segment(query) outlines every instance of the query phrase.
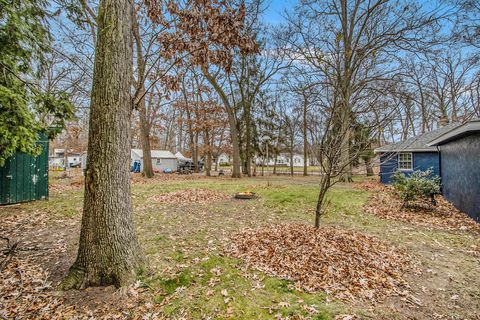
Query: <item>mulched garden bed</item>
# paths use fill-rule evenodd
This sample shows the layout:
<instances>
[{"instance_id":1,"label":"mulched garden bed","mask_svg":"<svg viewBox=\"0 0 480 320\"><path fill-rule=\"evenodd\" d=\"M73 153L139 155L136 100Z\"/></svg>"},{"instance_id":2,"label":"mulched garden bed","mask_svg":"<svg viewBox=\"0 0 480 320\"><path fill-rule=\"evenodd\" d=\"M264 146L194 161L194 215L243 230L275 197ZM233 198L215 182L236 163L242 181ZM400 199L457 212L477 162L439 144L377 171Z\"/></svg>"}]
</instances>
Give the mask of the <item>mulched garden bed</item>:
<instances>
[{"instance_id":1,"label":"mulched garden bed","mask_svg":"<svg viewBox=\"0 0 480 320\"><path fill-rule=\"evenodd\" d=\"M152 197L152 200L163 203L172 204L188 204L195 203L199 204L212 202L215 201L226 200L232 197L224 193L217 191L205 189L186 189L182 190L165 193L160 194Z\"/></svg>"},{"instance_id":2,"label":"mulched garden bed","mask_svg":"<svg viewBox=\"0 0 480 320\"><path fill-rule=\"evenodd\" d=\"M476 222L465 214L457 209L449 202L439 195L435 197L437 202L437 206L423 207L419 206L415 208L402 207L403 201L395 194L393 188L386 186L377 187L376 192L372 195L364 206L365 211L384 219L390 219L414 224L424 226L441 228L447 230L452 230L471 231L476 233L480 233L480 224Z\"/></svg>"},{"instance_id":3,"label":"mulched garden bed","mask_svg":"<svg viewBox=\"0 0 480 320\"><path fill-rule=\"evenodd\" d=\"M361 299L362 300L379 301L388 296L405 293L406 284L402 278L403 273L412 268L409 259L405 253L374 238L355 231L323 226L318 229L304 225L290 224L292 225L271 225L255 229L246 229L232 236L231 242L225 249L227 254L245 260L248 266L271 275L292 280L297 288L309 292L324 291L332 297L347 300Z\"/></svg>"}]
</instances>

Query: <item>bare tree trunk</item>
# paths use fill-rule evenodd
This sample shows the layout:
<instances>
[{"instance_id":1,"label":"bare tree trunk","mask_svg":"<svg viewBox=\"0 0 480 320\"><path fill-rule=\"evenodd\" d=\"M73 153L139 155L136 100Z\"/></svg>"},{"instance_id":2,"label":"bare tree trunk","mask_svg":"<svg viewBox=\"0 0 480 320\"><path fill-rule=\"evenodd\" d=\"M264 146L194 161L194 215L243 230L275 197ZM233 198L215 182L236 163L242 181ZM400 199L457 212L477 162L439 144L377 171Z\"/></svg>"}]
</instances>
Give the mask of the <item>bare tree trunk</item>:
<instances>
[{"instance_id":1,"label":"bare tree trunk","mask_svg":"<svg viewBox=\"0 0 480 320\"><path fill-rule=\"evenodd\" d=\"M364 160L366 168L366 175L369 176L373 176L374 174L372 166L372 161L370 157L365 157Z\"/></svg>"},{"instance_id":2,"label":"bare tree trunk","mask_svg":"<svg viewBox=\"0 0 480 320\"><path fill-rule=\"evenodd\" d=\"M69 164L68 163L68 153L69 143L68 145L69 138L69 134L67 129L66 132L66 138L64 148L64 172L63 174L66 179L69 176L68 171Z\"/></svg>"},{"instance_id":3,"label":"bare tree trunk","mask_svg":"<svg viewBox=\"0 0 480 320\"><path fill-rule=\"evenodd\" d=\"M239 133L237 129L237 122L235 116L235 112L229 101L227 96L219 85L216 80L206 69L201 69L206 78L214 88L219 95L223 103L228 118L233 152L232 157L232 178L241 178L241 171L240 148Z\"/></svg>"},{"instance_id":4,"label":"bare tree trunk","mask_svg":"<svg viewBox=\"0 0 480 320\"><path fill-rule=\"evenodd\" d=\"M341 96L340 133L343 137L341 145L341 160L340 164L343 172L340 177L340 180L346 182L352 182L352 177L350 153L350 123L351 119L350 116L351 112L350 108L351 84L351 57L352 53L351 46L352 48L351 38L349 32L348 21L347 0L341 0L341 17L343 35L342 39L344 46L343 55L343 74L340 78L341 90Z\"/></svg>"},{"instance_id":5,"label":"bare tree trunk","mask_svg":"<svg viewBox=\"0 0 480 320\"><path fill-rule=\"evenodd\" d=\"M323 175L321 179L319 195L317 201L316 209L315 214L315 228L319 228L320 224L321 217L322 217L324 213L324 209L325 197L327 192L331 185L330 184L330 172L326 172L325 175Z\"/></svg>"},{"instance_id":6,"label":"bare tree trunk","mask_svg":"<svg viewBox=\"0 0 480 320\"><path fill-rule=\"evenodd\" d=\"M294 172L293 157L293 147L290 151L290 172L292 177L294 176Z\"/></svg>"},{"instance_id":7,"label":"bare tree trunk","mask_svg":"<svg viewBox=\"0 0 480 320\"><path fill-rule=\"evenodd\" d=\"M210 149L207 151L206 158L205 168L206 170L206 176L211 176L212 158L212 153Z\"/></svg>"},{"instance_id":8,"label":"bare tree trunk","mask_svg":"<svg viewBox=\"0 0 480 320\"><path fill-rule=\"evenodd\" d=\"M111 285L120 286L127 284L135 278L135 273L144 261L135 230L131 197L129 169L130 155L130 120L133 103L130 96L132 73L132 30L133 2L129 0L102 0L99 5L98 24L98 39L96 44L93 83L90 113L88 153L85 186L84 205L78 252L77 257L68 274L61 284L61 288L66 289Z\"/></svg>"},{"instance_id":9,"label":"bare tree trunk","mask_svg":"<svg viewBox=\"0 0 480 320\"><path fill-rule=\"evenodd\" d=\"M308 149L307 142L307 106L308 106L306 97L304 94L303 114L303 156L304 160L303 167L303 175L306 176L308 175L308 171L307 160L308 154L307 147Z\"/></svg>"},{"instance_id":10,"label":"bare tree trunk","mask_svg":"<svg viewBox=\"0 0 480 320\"><path fill-rule=\"evenodd\" d=\"M233 152L232 158L233 156L232 167L233 165L232 172L232 177L235 178L240 178L241 176L240 163L240 149L239 144L238 133L236 129L236 125L230 125L231 138L232 142ZM229 122L231 122L231 117L229 114L228 119L229 117Z\"/></svg>"},{"instance_id":11,"label":"bare tree trunk","mask_svg":"<svg viewBox=\"0 0 480 320\"><path fill-rule=\"evenodd\" d=\"M147 118L145 95L146 94L144 81L145 63L143 56L139 27L136 16L134 16L132 22L132 29L136 47L137 63L137 67L136 98L135 105L139 112L140 124L140 134L143 154L142 175L148 178L152 178L154 176L151 157L150 134L150 127Z\"/></svg>"},{"instance_id":12,"label":"bare tree trunk","mask_svg":"<svg viewBox=\"0 0 480 320\"><path fill-rule=\"evenodd\" d=\"M151 178L154 176L152 162L151 154L150 137L150 130L149 125L147 120L146 111L145 98L143 97L137 105L138 111L139 111L141 138L143 158L143 171L142 175L147 178ZM144 95L144 90L140 91L140 95Z\"/></svg>"},{"instance_id":13,"label":"bare tree trunk","mask_svg":"<svg viewBox=\"0 0 480 320\"><path fill-rule=\"evenodd\" d=\"M199 173L198 157L198 133L196 130L194 137L195 135L195 140L193 152L192 159L194 163L194 171L195 173Z\"/></svg>"},{"instance_id":14,"label":"bare tree trunk","mask_svg":"<svg viewBox=\"0 0 480 320\"><path fill-rule=\"evenodd\" d=\"M252 151L251 144L251 106L250 102L247 102L245 109L245 113L246 119L245 117L246 133L246 145L245 149L246 155L245 154L246 168L246 172L249 178L250 177L252 176L251 164L252 160L251 155Z\"/></svg>"}]
</instances>

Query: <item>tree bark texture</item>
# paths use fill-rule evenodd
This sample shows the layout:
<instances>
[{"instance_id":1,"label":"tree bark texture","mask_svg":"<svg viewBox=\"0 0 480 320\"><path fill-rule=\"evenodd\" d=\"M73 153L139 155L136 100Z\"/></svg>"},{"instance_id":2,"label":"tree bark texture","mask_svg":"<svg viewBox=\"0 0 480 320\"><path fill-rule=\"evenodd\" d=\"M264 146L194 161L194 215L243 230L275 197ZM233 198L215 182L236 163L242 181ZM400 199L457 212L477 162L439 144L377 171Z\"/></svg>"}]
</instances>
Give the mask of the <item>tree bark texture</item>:
<instances>
[{"instance_id":1,"label":"tree bark texture","mask_svg":"<svg viewBox=\"0 0 480 320\"><path fill-rule=\"evenodd\" d=\"M141 138L143 157L143 175L147 178L152 178L154 175L152 163L151 151L150 138L150 127L147 119L145 99L144 96L137 105L139 113L141 134ZM141 92L142 96L144 93L144 89Z\"/></svg>"},{"instance_id":2,"label":"tree bark texture","mask_svg":"<svg viewBox=\"0 0 480 320\"><path fill-rule=\"evenodd\" d=\"M135 230L131 197L129 169L130 157L130 120L133 102L130 96L132 73L132 32L133 0L102 0L99 7L98 20L98 39L96 44L93 83L90 112L88 154L85 184L84 204L79 244L78 255L67 276L61 284L61 288L66 289L113 285L120 287L134 280L136 272L142 265L144 261Z\"/></svg>"}]
</instances>

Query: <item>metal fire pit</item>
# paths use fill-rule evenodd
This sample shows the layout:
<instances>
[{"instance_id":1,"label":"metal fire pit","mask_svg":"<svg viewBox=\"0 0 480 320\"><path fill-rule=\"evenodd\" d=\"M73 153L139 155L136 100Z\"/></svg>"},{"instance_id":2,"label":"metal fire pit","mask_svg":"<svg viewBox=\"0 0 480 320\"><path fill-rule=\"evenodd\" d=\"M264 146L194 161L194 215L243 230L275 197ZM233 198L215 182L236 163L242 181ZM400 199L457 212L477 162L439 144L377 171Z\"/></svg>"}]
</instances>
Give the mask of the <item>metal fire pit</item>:
<instances>
[{"instance_id":1,"label":"metal fire pit","mask_svg":"<svg viewBox=\"0 0 480 320\"><path fill-rule=\"evenodd\" d=\"M234 198L237 199L255 199L257 197L256 194L257 193L251 192L237 192L239 193L235 193Z\"/></svg>"}]
</instances>

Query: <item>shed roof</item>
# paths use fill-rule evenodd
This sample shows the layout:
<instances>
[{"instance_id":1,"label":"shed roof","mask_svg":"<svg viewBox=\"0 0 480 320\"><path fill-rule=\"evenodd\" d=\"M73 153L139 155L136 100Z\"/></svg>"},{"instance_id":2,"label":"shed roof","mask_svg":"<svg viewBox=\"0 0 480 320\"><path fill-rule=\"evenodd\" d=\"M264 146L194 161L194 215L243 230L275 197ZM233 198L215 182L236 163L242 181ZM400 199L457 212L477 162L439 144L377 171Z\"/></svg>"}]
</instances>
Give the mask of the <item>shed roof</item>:
<instances>
[{"instance_id":1,"label":"shed roof","mask_svg":"<svg viewBox=\"0 0 480 320\"><path fill-rule=\"evenodd\" d=\"M177 159L177 157L171 152L167 150L151 150L151 157L154 158L173 159ZM132 149L132 152L135 152L139 157L143 158L143 150L141 149Z\"/></svg>"},{"instance_id":2,"label":"shed roof","mask_svg":"<svg viewBox=\"0 0 480 320\"><path fill-rule=\"evenodd\" d=\"M399 142L383 146L375 149L375 153L394 152L435 152L437 151L436 147L429 145L429 142L458 127L462 125L459 123L452 123L426 133L413 137L407 139Z\"/></svg>"},{"instance_id":3,"label":"shed roof","mask_svg":"<svg viewBox=\"0 0 480 320\"><path fill-rule=\"evenodd\" d=\"M462 137L470 135L475 132L480 132L480 119L474 119L454 128L431 140L428 144L428 146L435 146L442 145Z\"/></svg>"},{"instance_id":4,"label":"shed roof","mask_svg":"<svg viewBox=\"0 0 480 320\"><path fill-rule=\"evenodd\" d=\"M179 160L186 161L192 161L192 159L190 158L185 157L181 152L177 152L175 155L177 159L178 158Z\"/></svg>"}]
</instances>

